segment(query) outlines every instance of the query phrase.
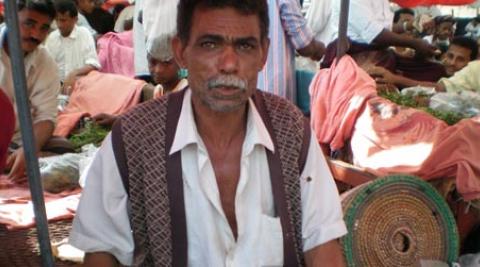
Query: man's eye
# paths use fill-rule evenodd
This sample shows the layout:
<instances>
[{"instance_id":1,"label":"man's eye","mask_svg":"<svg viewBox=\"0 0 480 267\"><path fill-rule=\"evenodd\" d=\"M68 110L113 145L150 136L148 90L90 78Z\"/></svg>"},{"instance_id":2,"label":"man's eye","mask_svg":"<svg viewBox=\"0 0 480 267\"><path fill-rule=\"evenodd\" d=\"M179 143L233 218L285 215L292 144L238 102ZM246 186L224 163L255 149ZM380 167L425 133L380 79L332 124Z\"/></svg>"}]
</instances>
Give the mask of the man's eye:
<instances>
[{"instance_id":1,"label":"man's eye","mask_svg":"<svg viewBox=\"0 0 480 267\"><path fill-rule=\"evenodd\" d=\"M254 45L247 43L241 43L237 45L237 48L241 51L248 51L253 49L254 47Z\"/></svg>"},{"instance_id":2,"label":"man's eye","mask_svg":"<svg viewBox=\"0 0 480 267\"><path fill-rule=\"evenodd\" d=\"M31 21L27 21L23 22L23 24L25 27L32 28L34 25L35 24Z\"/></svg>"},{"instance_id":3,"label":"man's eye","mask_svg":"<svg viewBox=\"0 0 480 267\"><path fill-rule=\"evenodd\" d=\"M217 47L217 44L214 42L210 41L206 41L201 43L201 47L204 48L213 49Z\"/></svg>"}]
</instances>

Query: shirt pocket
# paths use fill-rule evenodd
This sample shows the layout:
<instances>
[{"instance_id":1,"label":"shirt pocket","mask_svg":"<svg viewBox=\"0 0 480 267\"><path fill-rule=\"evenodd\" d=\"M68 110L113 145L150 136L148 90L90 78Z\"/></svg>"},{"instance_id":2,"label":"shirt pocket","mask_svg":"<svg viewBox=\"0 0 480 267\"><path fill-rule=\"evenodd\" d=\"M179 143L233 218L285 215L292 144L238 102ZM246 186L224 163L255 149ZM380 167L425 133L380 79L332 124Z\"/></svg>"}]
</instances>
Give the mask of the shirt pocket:
<instances>
[{"instance_id":1,"label":"shirt pocket","mask_svg":"<svg viewBox=\"0 0 480 267\"><path fill-rule=\"evenodd\" d=\"M272 217L267 215L261 214L261 231L260 266L283 266L283 237L281 223L279 217Z\"/></svg>"}]
</instances>

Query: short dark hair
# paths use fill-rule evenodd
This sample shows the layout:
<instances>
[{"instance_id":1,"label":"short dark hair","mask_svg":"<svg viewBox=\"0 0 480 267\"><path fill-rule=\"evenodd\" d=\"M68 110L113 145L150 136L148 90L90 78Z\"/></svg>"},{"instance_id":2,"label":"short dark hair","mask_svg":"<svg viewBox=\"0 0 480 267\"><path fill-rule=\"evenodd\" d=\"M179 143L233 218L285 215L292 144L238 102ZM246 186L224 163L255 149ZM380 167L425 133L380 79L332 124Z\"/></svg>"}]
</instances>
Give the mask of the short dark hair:
<instances>
[{"instance_id":1,"label":"short dark hair","mask_svg":"<svg viewBox=\"0 0 480 267\"><path fill-rule=\"evenodd\" d=\"M401 8L394 12L394 15L393 22L396 23L400 20L400 16L403 14L409 14L413 16L415 16L415 11L409 8Z\"/></svg>"},{"instance_id":2,"label":"short dark hair","mask_svg":"<svg viewBox=\"0 0 480 267\"><path fill-rule=\"evenodd\" d=\"M268 37L269 18L268 15L268 6L266 0L180 0L178 5L177 24L177 34L184 44L189 41L192 24L192 19L195 9L202 8L220 8L231 7L237 10L243 14L249 15L253 14L258 15L260 23L261 39Z\"/></svg>"},{"instance_id":3,"label":"short dark hair","mask_svg":"<svg viewBox=\"0 0 480 267\"><path fill-rule=\"evenodd\" d=\"M73 18L78 16L78 11L75 2L72 0L57 0L55 3L55 8L57 13L59 13L63 14L68 12L68 15Z\"/></svg>"},{"instance_id":4,"label":"short dark hair","mask_svg":"<svg viewBox=\"0 0 480 267\"><path fill-rule=\"evenodd\" d=\"M459 46L463 48L468 49L471 51L470 60L474 60L477 58L478 54L478 46L477 42L473 39L468 37L460 36L453 38L450 45L454 45Z\"/></svg>"},{"instance_id":5,"label":"short dark hair","mask_svg":"<svg viewBox=\"0 0 480 267\"><path fill-rule=\"evenodd\" d=\"M24 9L26 9L38 12L38 13L46 15L53 20L55 17L56 13L54 5L52 1L50 0L17 0L17 5L18 11L20 11Z\"/></svg>"}]
</instances>

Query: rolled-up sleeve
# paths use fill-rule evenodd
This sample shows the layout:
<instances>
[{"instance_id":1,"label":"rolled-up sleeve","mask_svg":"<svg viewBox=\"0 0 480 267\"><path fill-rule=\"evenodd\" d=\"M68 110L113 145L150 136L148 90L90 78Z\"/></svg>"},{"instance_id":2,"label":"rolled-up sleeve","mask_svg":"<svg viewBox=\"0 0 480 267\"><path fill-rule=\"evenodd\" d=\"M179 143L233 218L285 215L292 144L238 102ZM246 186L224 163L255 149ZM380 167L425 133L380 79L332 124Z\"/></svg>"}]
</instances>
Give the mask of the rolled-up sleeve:
<instances>
[{"instance_id":1,"label":"rolled-up sleeve","mask_svg":"<svg viewBox=\"0 0 480 267\"><path fill-rule=\"evenodd\" d=\"M288 38L293 45L296 50L301 49L307 46L311 42L313 38L313 34L301 12L299 2L296 0L278 0L281 23L282 22L283 29L284 29Z\"/></svg>"},{"instance_id":2,"label":"rolled-up sleeve","mask_svg":"<svg viewBox=\"0 0 480 267\"><path fill-rule=\"evenodd\" d=\"M86 252L107 252L115 256L118 261L124 265L132 265L133 259L134 243L129 220L127 207L128 203L128 197L122 183L121 177L117 167L112 147L111 136L107 137L85 173L86 182L73 224L73 228L70 234L69 241L72 245Z\"/></svg>"},{"instance_id":3,"label":"rolled-up sleeve","mask_svg":"<svg viewBox=\"0 0 480 267\"><path fill-rule=\"evenodd\" d=\"M83 53L85 60L85 65L89 65L95 67L96 69L100 69L101 67L96 50L95 43L95 41L92 36L88 31L87 29L82 29L82 33L84 41L83 44L84 45L83 49Z\"/></svg>"},{"instance_id":4,"label":"rolled-up sleeve","mask_svg":"<svg viewBox=\"0 0 480 267\"><path fill-rule=\"evenodd\" d=\"M344 222L338 190L336 186L325 158L315 138L311 139L307 160L303 171L301 175L301 186L302 216L303 250L307 251L317 246L338 238L346 234L347 230Z\"/></svg>"}]
</instances>

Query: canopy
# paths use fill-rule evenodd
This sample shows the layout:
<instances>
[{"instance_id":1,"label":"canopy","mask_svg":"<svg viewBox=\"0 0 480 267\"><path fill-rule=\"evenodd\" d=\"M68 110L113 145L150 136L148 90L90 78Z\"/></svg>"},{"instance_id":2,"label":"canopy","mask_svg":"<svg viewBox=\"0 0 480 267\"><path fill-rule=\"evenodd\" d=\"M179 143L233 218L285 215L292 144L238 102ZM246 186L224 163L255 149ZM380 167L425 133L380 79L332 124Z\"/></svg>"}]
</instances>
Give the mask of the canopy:
<instances>
[{"instance_id":1,"label":"canopy","mask_svg":"<svg viewBox=\"0 0 480 267\"><path fill-rule=\"evenodd\" d=\"M473 0L394 0L392 1L396 3L402 7L411 7L422 6L441 5L465 5L472 4L479 1Z\"/></svg>"}]
</instances>

